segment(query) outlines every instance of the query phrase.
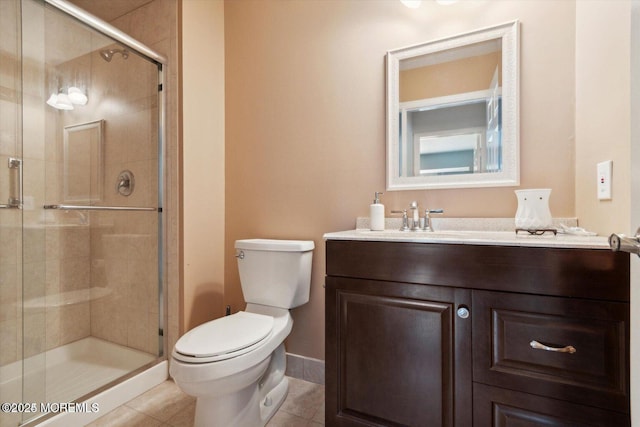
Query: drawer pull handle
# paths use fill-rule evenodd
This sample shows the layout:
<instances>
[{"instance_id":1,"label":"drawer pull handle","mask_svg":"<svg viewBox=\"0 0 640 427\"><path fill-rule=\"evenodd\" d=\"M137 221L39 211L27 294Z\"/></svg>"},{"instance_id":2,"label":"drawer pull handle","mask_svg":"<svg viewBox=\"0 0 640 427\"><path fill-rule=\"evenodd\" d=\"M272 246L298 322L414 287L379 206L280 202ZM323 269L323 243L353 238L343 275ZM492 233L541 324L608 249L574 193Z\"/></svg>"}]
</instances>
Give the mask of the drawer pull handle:
<instances>
[{"instance_id":1,"label":"drawer pull handle","mask_svg":"<svg viewBox=\"0 0 640 427\"><path fill-rule=\"evenodd\" d=\"M571 354L576 353L577 350L572 346L571 345L563 347L557 348L559 347L551 347L540 343L540 342L534 340L530 342L530 346L534 349L538 349L548 351L562 353L569 353Z\"/></svg>"}]
</instances>

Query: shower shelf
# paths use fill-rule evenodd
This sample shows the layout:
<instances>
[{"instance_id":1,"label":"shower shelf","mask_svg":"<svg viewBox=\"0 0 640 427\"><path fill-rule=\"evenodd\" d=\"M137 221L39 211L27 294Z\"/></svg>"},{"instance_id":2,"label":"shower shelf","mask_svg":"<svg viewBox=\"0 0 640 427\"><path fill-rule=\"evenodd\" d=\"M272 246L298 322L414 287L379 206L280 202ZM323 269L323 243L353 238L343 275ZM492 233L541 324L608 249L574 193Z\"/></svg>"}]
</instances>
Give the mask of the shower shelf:
<instances>
[{"instance_id":1,"label":"shower shelf","mask_svg":"<svg viewBox=\"0 0 640 427\"><path fill-rule=\"evenodd\" d=\"M29 299L24 302L24 306L25 310L43 309L48 308L63 307L92 301L106 297L111 293L110 289L103 287L94 287L88 288L61 292L45 296L47 297L38 297Z\"/></svg>"},{"instance_id":2,"label":"shower shelf","mask_svg":"<svg viewBox=\"0 0 640 427\"><path fill-rule=\"evenodd\" d=\"M67 210L84 210L107 211L153 211L162 212L162 207L145 207L123 206L105 206L83 205L76 205L54 204L49 205L44 205L44 209Z\"/></svg>"}]
</instances>

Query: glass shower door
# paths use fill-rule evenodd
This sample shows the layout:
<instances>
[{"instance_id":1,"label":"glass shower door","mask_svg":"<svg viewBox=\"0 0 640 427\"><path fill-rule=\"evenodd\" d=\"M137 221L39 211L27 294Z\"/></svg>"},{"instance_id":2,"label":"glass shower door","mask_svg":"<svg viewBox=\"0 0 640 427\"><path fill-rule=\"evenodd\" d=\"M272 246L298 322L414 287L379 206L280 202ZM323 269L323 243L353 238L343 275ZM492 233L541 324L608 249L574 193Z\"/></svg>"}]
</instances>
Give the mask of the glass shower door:
<instances>
[{"instance_id":1,"label":"glass shower door","mask_svg":"<svg viewBox=\"0 0 640 427\"><path fill-rule=\"evenodd\" d=\"M0 0L0 211L0 402L35 403L34 410L22 413L0 413L0 427L14 426L47 412L47 404L79 401L158 361L162 352L161 291L162 287L161 126L161 65L39 0Z\"/></svg>"},{"instance_id":2,"label":"glass shower door","mask_svg":"<svg viewBox=\"0 0 640 427\"><path fill-rule=\"evenodd\" d=\"M21 362L22 324L20 313L22 273L22 213L19 208L20 162L22 157L21 110L21 75L20 4L18 0L0 1L0 402L22 402L22 366ZM20 413L0 413L0 426L17 425L22 418Z\"/></svg>"}]
</instances>

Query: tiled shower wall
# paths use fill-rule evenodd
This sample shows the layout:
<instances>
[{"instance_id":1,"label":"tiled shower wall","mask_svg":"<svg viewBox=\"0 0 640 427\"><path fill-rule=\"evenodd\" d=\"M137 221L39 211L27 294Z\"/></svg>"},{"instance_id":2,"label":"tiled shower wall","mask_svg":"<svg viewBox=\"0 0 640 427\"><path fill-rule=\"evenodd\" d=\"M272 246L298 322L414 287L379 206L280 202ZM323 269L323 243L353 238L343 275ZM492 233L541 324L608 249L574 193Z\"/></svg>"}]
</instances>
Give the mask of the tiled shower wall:
<instances>
[{"instance_id":1,"label":"tiled shower wall","mask_svg":"<svg viewBox=\"0 0 640 427\"><path fill-rule=\"evenodd\" d=\"M60 272L46 282L58 285L50 291L64 294L89 288L92 301L58 308L55 313L47 311L47 325L53 325L54 331L47 331L47 348L59 346L89 335L154 354L158 352L159 295L158 290L158 220L156 212L92 211L87 213L55 211L56 224L65 223L63 216L72 216L75 224L85 222L89 224L67 228L47 227L47 239L52 228L62 237L54 248L47 247L47 261L60 265ZM56 135L63 135L62 128L102 120L103 140L100 175L95 181L102 182L101 191L90 190L91 196L99 197L95 204L105 206L157 207L158 203L158 119L157 68L132 53L126 59L116 54L109 63L100 56L99 50L56 67L56 72L64 79L90 74L87 93L90 99L86 106L78 106L72 111L58 111ZM65 176L61 144L54 158L48 158L46 175L59 183L47 188L47 204L74 203L65 199L62 189ZM130 196L120 195L115 188L119 174L127 169L136 177L134 190ZM86 262L80 263L84 256L72 247L85 247ZM66 173L71 186L79 178ZM56 343L54 339L56 330L62 331ZM115 44L100 49L118 48ZM74 252L72 256L65 256L68 251ZM87 278L83 283L78 277Z\"/></svg>"}]
</instances>

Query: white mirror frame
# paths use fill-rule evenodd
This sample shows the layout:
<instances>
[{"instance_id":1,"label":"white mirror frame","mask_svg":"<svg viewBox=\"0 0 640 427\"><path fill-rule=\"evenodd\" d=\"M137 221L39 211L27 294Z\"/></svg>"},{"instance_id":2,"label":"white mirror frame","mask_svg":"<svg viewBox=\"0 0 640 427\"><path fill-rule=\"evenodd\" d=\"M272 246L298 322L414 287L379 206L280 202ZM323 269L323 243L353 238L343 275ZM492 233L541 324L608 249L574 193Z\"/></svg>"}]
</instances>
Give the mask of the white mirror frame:
<instances>
[{"instance_id":1,"label":"white mirror frame","mask_svg":"<svg viewBox=\"0 0 640 427\"><path fill-rule=\"evenodd\" d=\"M507 23L482 29L451 37L393 50L387 52L387 104L386 108L387 122L387 190L402 190L512 186L518 186L520 181L519 160L519 21L513 21ZM399 173L399 152L400 148L399 133L399 80L401 60L460 47L494 39L501 39L502 47L502 166L501 172L450 175L402 177Z\"/></svg>"}]
</instances>

